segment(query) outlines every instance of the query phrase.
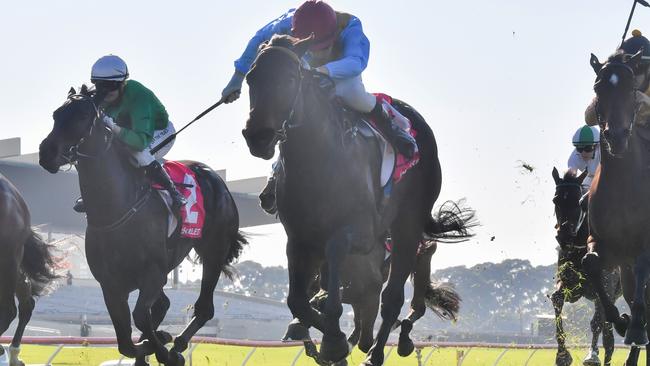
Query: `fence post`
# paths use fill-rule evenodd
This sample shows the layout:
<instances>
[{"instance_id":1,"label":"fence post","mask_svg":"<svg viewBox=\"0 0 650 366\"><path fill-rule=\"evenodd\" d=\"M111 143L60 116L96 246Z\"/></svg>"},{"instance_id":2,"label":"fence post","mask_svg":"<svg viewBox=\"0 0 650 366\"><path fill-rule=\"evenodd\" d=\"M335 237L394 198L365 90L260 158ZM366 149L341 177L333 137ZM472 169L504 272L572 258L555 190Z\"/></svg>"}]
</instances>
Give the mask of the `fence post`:
<instances>
[{"instance_id":1,"label":"fence post","mask_svg":"<svg viewBox=\"0 0 650 366\"><path fill-rule=\"evenodd\" d=\"M457 366L462 366L463 363L467 356L470 352L472 349L472 347L470 347L466 350L468 351L464 351L460 354L462 355L458 362Z\"/></svg>"},{"instance_id":2,"label":"fence post","mask_svg":"<svg viewBox=\"0 0 650 366\"><path fill-rule=\"evenodd\" d=\"M502 358L510 349L511 348L505 348L497 358L494 363L493 366L497 366L499 362Z\"/></svg>"},{"instance_id":3,"label":"fence post","mask_svg":"<svg viewBox=\"0 0 650 366\"><path fill-rule=\"evenodd\" d=\"M386 362L392 353L394 349L394 346L391 346L384 359L384 362Z\"/></svg>"},{"instance_id":4,"label":"fence post","mask_svg":"<svg viewBox=\"0 0 650 366\"><path fill-rule=\"evenodd\" d=\"M294 358L292 364L291 362L291 366L295 366L297 363L303 352L305 352L305 347L301 347L300 346L299 351Z\"/></svg>"},{"instance_id":5,"label":"fence post","mask_svg":"<svg viewBox=\"0 0 650 366\"><path fill-rule=\"evenodd\" d=\"M197 348L198 344L196 343L191 343L191 347L190 348L187 352L187 358L189 362L189 366L192 366L193 362L192 359L192 355L195 349Z\"/></svg>"},{"instance_id":6,"label":"fence post","mask_svg":"<svg viewBox=\"0 0 650 366\"><path fill-rule=\"evenodd\" d=\"M52 362L57 355L64 347L63 343L62 345L61 343L57 348L51 355L47 361L46 364L46 366L51 366Z\"/></svg>"},{"instance_id":7,"label":"fence post","mask_svg":"<svg viewBox=\"0 0 650 366\"><path fill-rule=\"evenodd\" d=\"M252 356L255 351L256 351L257 347L253 347L249 353L247 355L243 361L241 365L242 366L246 365L249 360Z\"/></svg>"},{"instance_id":8,"label":"fence post","mask_svg":"<svg viewBox=\"0 0 650 366\"><path fill-rule=\"evenodd\" d=\"M422 366L424 366L426 365L436 349L435 345L434 347L433 345L432 348L430 352L429 352L425 358L423 364L422 362Z\"/></svg>"},{"instance_id":9,"label":"fence post","mask_svg":"<svg viewBox=\"0 0 650 366\"><path fill-rule=\"evenodd\" d=\"M533 349L526 361L524 365L524 366L528 366L529 362L532 358L534 354L539 350L537 349Z\"/></svg>"}]
</instances>

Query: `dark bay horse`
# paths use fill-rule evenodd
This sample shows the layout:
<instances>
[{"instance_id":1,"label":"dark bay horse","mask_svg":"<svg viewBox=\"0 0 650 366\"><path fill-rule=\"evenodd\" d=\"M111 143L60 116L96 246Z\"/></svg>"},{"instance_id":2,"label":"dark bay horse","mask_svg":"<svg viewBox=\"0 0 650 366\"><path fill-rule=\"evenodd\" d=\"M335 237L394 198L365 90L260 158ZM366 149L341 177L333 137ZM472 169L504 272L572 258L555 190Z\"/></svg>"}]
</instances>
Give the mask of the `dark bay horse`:
<instances>
[{"instance_id":1,"label":"dark bay horse","mask_svg":"<svg viewBox=\"0 0 650 366\"><path fill-rule=\"evenodd\" d=\"M646 324L648 309L646 302L646 285L650 271L650 233L647 226L650 221L650 132L645 120L637 120L636 90L634 69L638 69L642 60L640 52L631 58L619 53L610 57L606 63L602 65L593 54L590 62L597 76L594 88L596 95L596 111L602 132L601 145L601 164L590 189L589 212L590 237L588 246L589 252L583 260L584 267L597 292L604 307L607 320L613 323L618 333L625 336L625 344L645 347L648 343ZM602 270L620 265L622 272L622 283L626 300L631 301L631 317L620 315L617 308L607 296L601 276ZM622 270L628 267L633 267L633 274ZM628 365L637 363L628 359Z\"/></svg>"},{"instance_id":2,"label":"dark bay horse","mask_svg":"<svg viewBox=\"0 0 650 366\"><path fill-rule=\"evenodd\" d=\"M574 303L583 297L594 302L594 313L590 323L592 335L591 348L582 364L586 366L597 366L602 365L598 356L598 341L601 331L603 338L603 346L605 350L604 365L609 366L614 349L614 338L612 325L605 320L603 307L590 282L586 280L581 261L587 251L587 240L589 235L587 213L587 200L582 198L582 183L587 174L587 170L578 176L570 170L560 177L558 171L554 168L552 174L556 187L553 202L555 206L556 226L557 233L556 238L560 246L558 253L558 266L556 278L556 289L550 297L555 310L557 350L555 366L571 366L572 358L565 344L566 337L562 322L562 310L565 302ZM616 299L622 295L619 270L615 269L604 273L605 285L609 298Z\"/></svg>"},{"instance_id":3,"label":"dark bay horse","mask_svg":"<svg viewBox=\"0 0 650 366\"><path fill-rule=\"evenodd\" d=\"M30 214L27 206L20 193L5 177L0 174L0 336L4 333L18 314L19 321L9 349L10 366L19 366L24 365L18 358L21 341L25 328L31 317L35 304L35 298L43 294L49 286L57 277L53 269L54 263L51 253L51 246L45 243L38 234L34 232L30 225ZM0 355L5 351L0 346ZM18 310L15 301L16 297L18 301Z\"/></svg>"},{"instance_id":4,"label":"dark bay horse","mask_svg":"<svg viewBox=\"0 0 650 366\"><path fill-rule=\"evenodd\" d=\"M387 281L390 262L385 257L387 248L380 242L369 254L352 254L347 256L342 266L341 281L341 301L352 306L354 318L354 329L347 339L351 347L357 345L362 352L368 352L372 344L375 320L379 310L379 300L383 283ZM415 269L412 274L414 292L410 304L410 313L395 325L401 327L397 352L402 357L409 356L415 348L410 336L413 324L425 314L427 307L442 319L457 320L461 300L460 296L450 284L432 282L430 278L431 270L431 259L437 248L437 242L431 241L422 244L419 250ZM322 278L326 268L326 263L315 282L314 291L317 291L310 302L314 308L322 310L327 298L327 291L323 288L328 282ZM296 340L305 342L306 354L315 359L317 363L325 365L329 363L320 359L315 346L308 334L297 335L297 339L293 339L294 335L286 334L284 340Z\"/></svg>"},{"instance_id":5,"label":"dark bay horse","mask_svg":"<svg viewBox=\"0 0 650 366\"><path fill-rule=\"evenodd\" d=\"M185 162L195 174L203 193L206 215L202 238L198 239L181 238L177 232L167 238L168 214L166 206L157 193L151 191L150 182L128 162L127 151L101 123L92 92L83 86L79 93L71 90L65 103L54 112L54 128L40 145L40 166L55 174L63 164L76 163L81 193L87 209L88 225L85 238L86 254L90 270L101 285L105 302L116 332L120 354L136 358L137 365L146 365L145 356L154 353L159 362L169 365L182 365L184 361L180 353L186 349L190 338L214 315L213 292L222 273L228 274L229 266L239 255L246 240L239 231L239 217L234 201L225 184L215 172L205 165L197 162ZM175 340L170 352L163 346L172 340L169 334L157 330L171 304L163 291L169 272L183 261L191 249L195 250L203 264L200 296L194 306L194 314L189 324ZM131 337L131 318L127 295L134 290L140 290L133 314L135 325L142 333L141 343L134 344Z\"/></svg>"},{"instance_id":6,"label":"dark bay horse","mask_svg":"<svg viewBox=\"0 0 650 366\"><path fill-rule=\"evenodd\" d=\"M382 365L384 360L383 350L389 334L397 319L404 301L404 283L415 267L417 248L423 237L434 239L447 236L468 237L467 224L473 217L473 211L444 212L434 220L431 212L441 188L441 170L437 155L437 148L432 131L421 116L411 106L395 100L396 107L415 125L421 161L408 172L394 188L386 203L379 185L379 153L375 146L367 143L343 117L338 103L329 97L334 89L328 79L302 67L301 60L313 39L297 40L288 36L277 36L261 49L247 77L250 94L250 115L243 133L251 154L264 159L272 158L279 140L283 172L277 180L277 203L279 215L288 237L287 250L290 287L287 302L292 314L306 326L313 326L323 332L320 354L325 361L336 362L345 358L349 351L346 338L339 325L342 309L340 293L341 267L348 253L368 253L389 230L394 244L388 281L381 295L381 325L364 365ZM327 289L329 294L321 312L315 309L309 303L308 289L311 281L323 262L327 263Z\"/></svg>"}]
</instances>

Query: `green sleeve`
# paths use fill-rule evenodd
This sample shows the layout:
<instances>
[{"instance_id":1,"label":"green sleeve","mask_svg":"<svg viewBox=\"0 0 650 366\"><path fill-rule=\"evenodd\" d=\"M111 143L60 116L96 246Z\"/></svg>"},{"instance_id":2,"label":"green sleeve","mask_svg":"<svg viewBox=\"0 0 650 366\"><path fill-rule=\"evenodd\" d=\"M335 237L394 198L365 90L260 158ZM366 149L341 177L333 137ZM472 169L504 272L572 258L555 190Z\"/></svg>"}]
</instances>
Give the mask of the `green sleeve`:
<instances>
[{"instance_id":1,"label":"green sleeve","mask_svg":"<svg viewBox=\"0 0 650 366\"><path fill-rule=\"evenodd\" d=\"M142 151L149 146L153 138L153 134L155 129L155 125L151 109L148 103L147 104L143 104L135 107L131 112L131 128L122 128L119 134L119 138L130 147L138 151Z\"/></svg>"}]
</instances>

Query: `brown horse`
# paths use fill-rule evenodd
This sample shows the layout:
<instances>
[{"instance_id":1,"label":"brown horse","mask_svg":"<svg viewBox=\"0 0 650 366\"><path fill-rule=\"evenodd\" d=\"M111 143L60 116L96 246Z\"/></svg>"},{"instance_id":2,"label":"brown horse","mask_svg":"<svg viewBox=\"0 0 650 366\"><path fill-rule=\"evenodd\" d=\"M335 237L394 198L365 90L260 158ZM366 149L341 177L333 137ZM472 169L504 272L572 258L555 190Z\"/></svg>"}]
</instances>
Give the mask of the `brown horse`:
<instances>
[{"instance_id":1,"label":"brown horse","mask_svg":"<svg viewBox=\"0 0 650 366\"><path fill-rule=\"evenodd\" d=\"M290 287L287 302L292 314L306 326L313 326L323 332L320 353L324 360L334 362L344 359L349 351L347 340L339 325L342 308L339 290L343 263L348 254L370 252L380 238L389 231L394 243L388 280L381 296L382 323L364 364L377 366L383 364L384 348L404 301L404 283L415 268L418 245L423 238L467 237L469 224L473 217L471 210L442 212L434 218L431 212L440 192L442 177L434 135L427 123L417 111L405 103L394 100L394 105L414 124L421 161L404 175L400 183L395 185L389 199L385 200L378 181L379 150L356 132L356 127L344 116L338 103L331 96L333 90L331 81L315 72L302 67L301 58L310 46L312 39L300 40L286 36L275 36L259 53L247 77L250 95L250 115L243 133L251 154L264 159L272 158L279 140L283 171L277 181L277 203L279 216L287 234L287 252ZM309 284L323 263L327 263L327 287L329 295L321 312L309 305Z\"/></svg>"},{"instance_id":2,"label":"brown horse","mask_svg":"<svg viewBox=\"0 0 650 366\"><path fill-rule=\"evenodd\" d=\"M634 70L638 68L642 60L640 52L629 59L621 53L613 55L603 66L593 54L591 64L597 75L594 89L596 93L596 111L602 134L601 145L602 161L590 190L589 210L590 240L588 247L589 252L583 260L584 267L589 278L593 283L604 307L607 320L613 323L618 333L625 336L625 344L643 347L649 343L645 324L649 314L645 302L646 283L650 274L650 235L647 230L650 219L650 130L645 121L637 120L635 77ZM602 279L602 270L620 265L621 269L633 266L633 277L627 272L622 272L622 282L626 297L631 300L631 318L626 315L620 316L618 310L606 293ZM637 363L628 359L628 365Z\"/></svg>"},{"instance_id":3,"label":"brown horse","mask_svg":"<svg viewBox=\"0 0 650 366\"><path fill-rule=\"evenodd\" d=\"M9 349L11 366L19 366L24 364L18 359L21 341L25 328L31 317L35 304L35 298L44 293L56 276L53 269L54 262L50 251L51 247L42 240L40 236L33 231L30 225L30 215L27 205L18 191L5 177L0 174L0 336L6 331L18 313L19 321ZM15 298L18 298L18 310L16 309ZM0 345L0 356L4 351Z\"/></svg>"}]
</instances>

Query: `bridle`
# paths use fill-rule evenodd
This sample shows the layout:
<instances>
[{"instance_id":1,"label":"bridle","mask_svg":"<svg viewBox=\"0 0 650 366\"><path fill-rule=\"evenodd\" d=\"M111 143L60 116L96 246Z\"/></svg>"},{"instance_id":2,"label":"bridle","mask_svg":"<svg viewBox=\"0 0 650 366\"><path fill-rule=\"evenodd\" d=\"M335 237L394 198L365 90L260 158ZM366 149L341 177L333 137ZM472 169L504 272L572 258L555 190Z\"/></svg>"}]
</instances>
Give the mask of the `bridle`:
<instances>
[{"instance_id":1,"label":"bridle","mask_svg":"<svg viewBox=\"0 0 650 366\"><path fill-rule=\"evenodd\" d=\"M608 82L614 85L618 84L618 79L614 79L614 77L618 78L617 74L612 73L609 80L605 81L601 78L605 70L610 70L613 68L617 68L622 70L629 75L634 80L634 72L632 68L624 63L620 62L609 62L601 68L594 84L594 91L604 82ZM607 123L603 120L599 105L599 98L597 97L595 101L595 110L597 121L601 131L604 131ZM637 113L636 102L636 95L633 89L633 97L635 106L631 117L630 126L626 139L631 136ZM607 141L606 137L603 138Z\"/></svg>"},{"instance_id":2,"label":"bridle","mask_svg":"<svg viewBox=\"0 0 650 366\"><path fill-rule=\"evenodd\" d=\"M302 93L305 69L303 68L301 59L296 53L285 47L275 46L267 46L260 51L257 56L251 67L251 69L256 65L260 57L265 54L276 51L288 56L296 65L298 80L298 86L292 102L291 108L288 113L286 118L283 121L280 128L274 132L281 143L287 140L287 131L293 129L303 126L305 123L294 123L293 120L298 102L299 98Z\"/></svg>"},{"instance_id":3,"label":"bridle","mask_svg":"<svg viewBox=\"0 0 650 366\"><path fill-rule=\"evenodd\" d=\"M96 160L101 158L109 151L112 146L114 135L111 130L107 129L107 135L104 149L99 153L94 155L82 152L81 147L93 133L94 128L102 128L96 126L98 121L100 121L103 113L98 107L92 97L82 94L75 94L68 97L73 101L77 101L90 102L95 112L92 123L91 123L85 136L80 139L75 145L71 146L67 152L62 154L65 160L71 165L75 165L80 158L91 159Z\"/></svg>"},{"instance_id":4,"label":"bridle","mask_svg":"<svg viewBox=\"0 0 650 366\"><path fill-rule=\"evenodd\" d=\"M579 206L580 213L576 225L576 233L579 231L584 223L587 216L587 212ZM578 196L581 196L582 192L582 188L581 184L577 183L560 183L556 185L556 191L558 187L570 187L578 189ZM558 228L561 228L563 223L559 222L561 217L558 217ZM585 246L577 246L573 243L572 247L578 248L582 248Z\"/></svg>"}]
</instances>

